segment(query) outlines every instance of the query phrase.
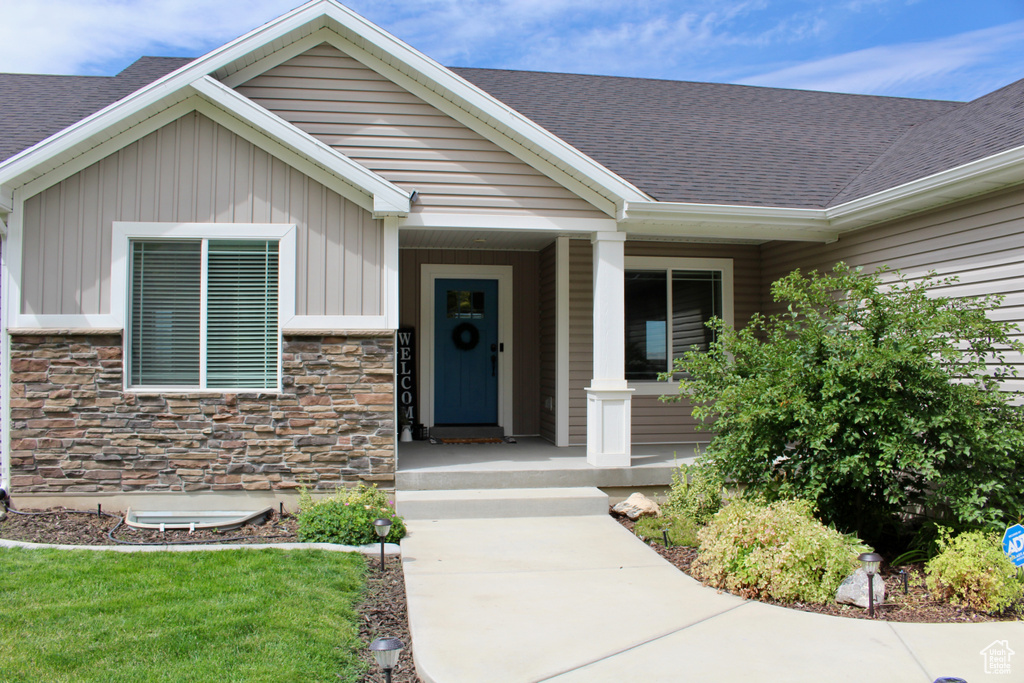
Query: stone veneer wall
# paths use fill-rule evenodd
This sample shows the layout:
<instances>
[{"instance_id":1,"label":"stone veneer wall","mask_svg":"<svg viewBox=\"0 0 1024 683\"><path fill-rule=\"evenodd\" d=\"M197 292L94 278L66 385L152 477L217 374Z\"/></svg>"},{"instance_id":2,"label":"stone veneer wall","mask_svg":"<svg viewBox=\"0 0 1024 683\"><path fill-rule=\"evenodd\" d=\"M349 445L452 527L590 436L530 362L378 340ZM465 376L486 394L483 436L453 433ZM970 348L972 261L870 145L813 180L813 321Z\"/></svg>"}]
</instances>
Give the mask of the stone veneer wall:
<instances>
[{"instance_id":1,"label":"stone veneer wall","mask_svg":"<svg viewBox=\"0 0 1024 683\"><path fill-rule=\"evenodd\" d=\"M330 489L363 481L394 486L395 448L393 401L394 334L390 332L350 333L338 336L284 337L283 392L147 394L123 391L122 335L27 334L11 332L11 485L15 492L64 493L94 492L271 490L292 489L304 483L313 489Z\"/></svg>"}]
</instances>

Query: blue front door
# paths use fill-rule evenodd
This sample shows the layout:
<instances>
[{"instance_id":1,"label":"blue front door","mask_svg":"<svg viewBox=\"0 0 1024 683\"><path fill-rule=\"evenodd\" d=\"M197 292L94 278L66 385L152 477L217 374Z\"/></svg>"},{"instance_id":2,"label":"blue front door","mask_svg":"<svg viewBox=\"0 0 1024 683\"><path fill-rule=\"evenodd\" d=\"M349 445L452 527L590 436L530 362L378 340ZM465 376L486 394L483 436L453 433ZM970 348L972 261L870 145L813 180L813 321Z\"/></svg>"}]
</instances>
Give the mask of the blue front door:
<instances>
[{"instance_id":1,"label":"blue front door","mask_svg":"<svg viewBox=\"0 0 1024 683\"><path fill-rule=\"evenodd\" d=\"M500 350L498 338L498 280L482 279L436 279L435 284L434 397L434 423L439 425L450 424L497 424L498 354Z\"/></svg>"}]
</instances>

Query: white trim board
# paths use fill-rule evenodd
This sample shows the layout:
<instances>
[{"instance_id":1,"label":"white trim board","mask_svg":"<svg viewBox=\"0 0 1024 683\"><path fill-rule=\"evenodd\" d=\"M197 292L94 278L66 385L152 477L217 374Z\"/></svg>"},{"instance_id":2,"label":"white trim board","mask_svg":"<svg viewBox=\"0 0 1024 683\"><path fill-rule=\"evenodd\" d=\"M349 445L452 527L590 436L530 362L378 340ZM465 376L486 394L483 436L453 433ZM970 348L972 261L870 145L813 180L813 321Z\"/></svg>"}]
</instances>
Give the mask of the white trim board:
<instances>
[{"instance_id":1,"label":"white trim board","mask_svg":"<svg viewBox=\"0 0 1024 683\"><path fill-rule=\"evenodd\" d=\"M435 280L453 278L493 279L498 281L499 316L498 327L499 343L504 344L505 351L499 354L498 393L498 424L510 435L513 429L513 357L514 353L513 334L513 266L437 264L422 264L420 278L420 365L418 378L420 389L420 415L422 423L428 427L434 425L434 342Z\"/></svg>"},{"instance_id":2,"label":"white trim board","mask_svg":"<svg viewBox=\"0 0 1024 683\"><path fill-rule=\"evenodd\" d=\"M116 322L116 326L125 329L125 316L130 304L128 281L130 276L128 264L131 240L160 238L173 239L204 239L204 262L207 239L262 239L278 241L278 346L278 385L275 391L280 391L283 374L283 330L286 322L295 319L296 261L296 226L292 224L167 223L114 221L111 246L110 318ZM122 356L122 388L126 391L161 392L159 387L128 387L130 356L126 351ZM219 388L209 389L205 387L205 358L201 357L200 368L202 391L225 392L231 390ZM205 338L205 314L201 323L204 327L201 337ZM205 343L200 347L205 350Z\"/></svg>"}]
</instances>

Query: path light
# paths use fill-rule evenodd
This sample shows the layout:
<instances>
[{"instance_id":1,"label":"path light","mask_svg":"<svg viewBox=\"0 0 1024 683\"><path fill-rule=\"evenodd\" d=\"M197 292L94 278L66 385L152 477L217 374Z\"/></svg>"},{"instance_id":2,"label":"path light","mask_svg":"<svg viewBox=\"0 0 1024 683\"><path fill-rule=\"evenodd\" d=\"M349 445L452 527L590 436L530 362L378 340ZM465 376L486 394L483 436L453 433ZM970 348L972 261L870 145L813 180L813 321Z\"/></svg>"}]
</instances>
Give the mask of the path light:
<instances>
[{"instance_id":1,"label":"path light","mask_svg":"<svg viewBox=\"0 0 1024 683\"><path fill-rule=\"evenodd\" d=\"M383 518L378 518L373 523L376 532L380 539L381 564L381 568L383 572L385 565L385 539L389 532L392 523L389 519Z\"/></svg>"},{"instance_id":2,"label":"path light","mask_svg":"<svg viewBox=\"0 0 1024 683\"><path fill-rule=\"evenodd\" d=\"M879 554L873 553L863 553L858 556L858 560L862 562L863 568L868 578L869 617L873 619L874 615L873 580L882 558Z\"/></svg>"},{"instance_id":3,"label":"path light","mask_svg":"<svg viewBox=\"0 0 1024 683\"><path fill-rule=\"evenodd\" d=\"M377 638L370 644L370 649L374 657L379 668L384 671L386 683L391 683L392 679L392 671L396 667L401 650L404 648L404 643L400 640L396 638Z\"/></svg>"}]
</instances>

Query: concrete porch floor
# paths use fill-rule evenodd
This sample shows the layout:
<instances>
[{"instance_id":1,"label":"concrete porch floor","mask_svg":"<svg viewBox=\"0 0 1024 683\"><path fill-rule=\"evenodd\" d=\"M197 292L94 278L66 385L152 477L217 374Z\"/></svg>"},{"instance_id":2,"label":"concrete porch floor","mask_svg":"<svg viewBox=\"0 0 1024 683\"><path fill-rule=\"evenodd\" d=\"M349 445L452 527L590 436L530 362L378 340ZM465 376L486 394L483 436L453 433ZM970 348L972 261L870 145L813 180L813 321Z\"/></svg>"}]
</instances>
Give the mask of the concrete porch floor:
<instances>
[{"instance_id":1,"label":"concrete porch floor","mask_svg":"<svg viewBox=\"0 0 1024 683\"><path fill-rule=\"evenodd\" d=\"M517 443L485 444L432 444L426 441L399 443L396 488L402 490L577 487L622 488L630 487L669 486L673 467L694 460L696 444L633 445L632 467L597 468L586 463L586 449L582 446L560 448L538 437L517 438Z\"/></svg>"}]
</instances>

